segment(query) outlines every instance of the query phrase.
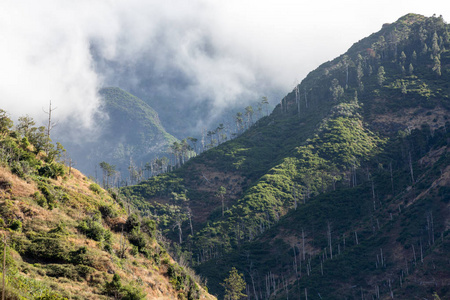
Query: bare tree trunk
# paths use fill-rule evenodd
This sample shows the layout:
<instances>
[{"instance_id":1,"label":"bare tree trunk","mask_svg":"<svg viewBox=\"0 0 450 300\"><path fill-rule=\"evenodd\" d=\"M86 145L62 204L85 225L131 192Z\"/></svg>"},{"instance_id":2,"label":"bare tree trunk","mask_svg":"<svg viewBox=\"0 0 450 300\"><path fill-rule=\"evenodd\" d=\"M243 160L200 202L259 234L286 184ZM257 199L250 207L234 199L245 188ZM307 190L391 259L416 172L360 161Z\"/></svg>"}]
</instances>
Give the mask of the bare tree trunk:
<instances>
[{"instance_id":1,"label":"bare tree trunk","mask_svg":"<svg viewBox=\"0 0 450 300\"><path fill-rule=\"evenodd\" d=\"M303 256L303 260L305 260L305 237L303 227L302 230L302 248Z\"/></svg>"},{"instance_id":2,"label":"bare tree trunk","mask_svg":"<svg viewBox=\"0 0 450 300\"><path fill-rule=\"evenodd\" d=\"M420 245L421 259L422 264L423 262L423 252L422 241L420 237Z\"/></svg>"},{"instance_id":3,"label":"bare tree trunk","mask_svg":"<svg viewBox=\"0 0 450 300\"><path fill-rule=\"evenodd\" d=\"M191 212L190 214L190 210L189 208L188 213L189 220L191 232L192 237L194 235L193 232L192 217Z\"/></svg>"},{"instance_id":4,"label":"bare tree trunk","mask_svg":"<svg viewBox=\"0 0 450 300\"><path fill-rule=\"evenodd\" d=\"M391 184L392 192L394 196L394 188L393 173L392 166L392 162L391 160L389 167L390 165L390 170Z\"/></svg>"},{"instance_id":5,"label":"bare tree trunk","mask_svg":"<svg viewBox=\"0 0 450 300\"><path fill-rule=\"evenodd\" d=\"M298 272L297 257L295 248L295 244L293 247L294 256L294 260L295 268L294 267L296 274L296 278L298 278Z\"/></svg>"},{"instance_id":6,"label":"bare tree trunk","mask_svg":"<svg viewBox=\"0 0 450 300\"><path fill-rule=\"evenodd\" d=\"M431 211L430 212L431 228L431 236L432 244L434 244L434 224L433 215Z\"/></svg>"},{"instance_id":7,"label":"bare tree trunk","mask_svg":"<svg viewBox=\"0 0 450 300\"><path fill-rule=\"evenodd\" d=\"M6 237L4 234L3 239L4 246L3 253L3 261L2 278L2 300L5 300L5 291L6 287L5 282L6 264L6 254L7 248Z\"/></svg>"},{"instance_id":8,"label":"bare tree trunk","mask_svg":"<svg viewBox=\"0 0 450 300\"><path fill-rule=\"evenodd\" d=\"M332 243L331 234L331 226L329 221L327 225L328 229L328 240L330 252L330 258L333 259Z\"/></svg>"},{"instance_id":9,"label":"bare tree trunk","mask_svg":"<svg viewBox=\"0 0 450 300\"><path fill-rule=\"evenodd\" d=\"M380 248L380 251L381 255L380 253L381 263L382 268L385 264L383 256L382 248Z\"/></svg>"},{"instance_id":10,"label":"bare tree trunk","mask_svg":"<svg viewBox=\"0 0 450 300\"><path fill-rule=\"evenodd\" d=\"M412 183L413 184L415 183L413 169L412 163L411 152L409 152L409 164L410 172Z\"/></svg>"}]
</instances>

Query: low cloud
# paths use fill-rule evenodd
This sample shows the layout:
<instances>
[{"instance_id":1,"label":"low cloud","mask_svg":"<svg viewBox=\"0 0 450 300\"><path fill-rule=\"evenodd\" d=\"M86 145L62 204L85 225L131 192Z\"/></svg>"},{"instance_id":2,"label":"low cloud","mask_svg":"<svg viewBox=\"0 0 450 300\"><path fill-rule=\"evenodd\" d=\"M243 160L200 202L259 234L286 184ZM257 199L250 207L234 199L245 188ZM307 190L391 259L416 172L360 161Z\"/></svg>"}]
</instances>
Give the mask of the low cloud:
<instances>
[{"instance_id":1,"label":"low cloud","mask_svg":"<svg viewBox=\"0 0 450 300\"><path fill-rule=\"evenodd\" d=\"M200 0L143 1L139 0L70 1L66 0L18 1L5 0L0 5L0 64L2 68L0 75L0 106L15 117L29 113L42 125L47 117L42 110L47 109L50 99L57 110L54 117L62 123L69 123L74 132L93 127L98 116L100 102L97 92L101 86L117 85L150 100L163 110L165 101L176 101L179 112L189 105L208 107L209 113L196 124L208 124L208 119L220 115L221 111L267 95L274 104L309 72L323 62L343 53L354 42L381 28L382 23L391 22L409 12L433 14L428 10L434 7L448 12L441 3L437 6L430 2L412 1L397 4L383 0L375 4L370 9L359 1L317 1L306 5L290 0L244 1L231 0L224 2Z\"/></svg>"}]
</instances>

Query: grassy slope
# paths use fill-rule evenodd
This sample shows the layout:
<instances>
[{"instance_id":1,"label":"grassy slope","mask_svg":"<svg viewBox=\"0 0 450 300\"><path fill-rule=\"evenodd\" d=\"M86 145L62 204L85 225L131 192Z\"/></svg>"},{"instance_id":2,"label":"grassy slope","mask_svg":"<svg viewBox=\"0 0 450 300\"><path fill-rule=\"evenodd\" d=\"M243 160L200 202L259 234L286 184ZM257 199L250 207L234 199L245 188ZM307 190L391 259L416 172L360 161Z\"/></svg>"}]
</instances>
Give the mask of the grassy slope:
<instances>
[{"instance_id":1,"label":"grassy slope","mask_svg":"<svg viewBox=\"0 0 450 300\"><path fill-rule=\"evenodd\" d=\"M212 299L193 279L187 271L177 265L162 246L155 240L156 236L151 219L145 222L139 218L130 218L125 211L122 201L99 187L75 169L70 170L52 159L43 151L35 151L34 145L21 138L19 134L2 127L0 134L0 228L1 236L6 236L7 247L7 299L42 299L46 296L50 299L109 299L114 292L112 287L107 294L107 283L112 281L113 274L120 275L122 290L115 290L124 296L134 295L135 299L160 299L177 298L177 294L191 300L201 296ZM43 173L42 170L57 170L58 174L50 173ZM2 114L1 121L5 120L6 115ZM3 242L0 251L3 258Z\"/></svg>"}]
</instances>

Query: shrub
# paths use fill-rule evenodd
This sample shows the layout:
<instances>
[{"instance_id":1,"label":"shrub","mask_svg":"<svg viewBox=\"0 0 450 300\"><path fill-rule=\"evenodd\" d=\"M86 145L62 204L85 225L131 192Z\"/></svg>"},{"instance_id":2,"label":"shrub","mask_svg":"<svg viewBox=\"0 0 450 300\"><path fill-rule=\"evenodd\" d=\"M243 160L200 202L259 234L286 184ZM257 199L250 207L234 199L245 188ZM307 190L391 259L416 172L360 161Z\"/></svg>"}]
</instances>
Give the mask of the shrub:
<instances>
[{"instance_id":1,"label":"shrub","mask_svg":"<svg viewBox=\"0 0 450 300\"><path fill-rule=\"evenodd\" d=\"M31 244L26 248L25 253L26 255L35 259L36 258L54 262L69 262L69 250L67 246L63 240L58 237L53 237L41 236L31 238Z\"/></svg>"},{"instance_id":2,"label":"shrub","mask_svg":"<svg viewBox=\"0 0 450 300\"><path fill-rule=\"evenodd\" d=\"M33 197L36 201L39 206L44 207L46 204L46 199L43 195L38 192L35 192L33 195Z\"/></svg>"},{"instance_id":3,"label":"shrub","mask_svg":"<svg viewBox=\"0 0 450 300\"><path fill-rule=\"evenodd\" d=\"M105 294L109 296L114 296L116 299L120 297L121 295L122 285L120 276L118 274L114 274L112 279L111 282L106 282L105 285L104 290L105 288Z\"/></svg>"},{"instance_id":4,"label":"shrub","mask_svg":"<svg viewBox=\"0 0 450 300\"><path fill-rule=\"evenodd\" d=\"M57 179L58 176L60 176L64 175L64 169L62 165L54 163L50 164L48 164L38 169L38 174L41 176L50 178Z\"/></svg>"},{"instance_id":5,"label":"shrub","mask_svg":"<svg viewBox=\"0 0 450 300\"><path fill-rule=\"evenodd\" d=\"M55 278L64 277L70 279L78 279L78 274L74 266L70 264L49 264L45 266L46 274L47 276L52 277L57 277Z\"/></svg>"},{"instance_id":6,"label":"shrub","mask_svg":"<svg viewBox=\"0 0 450 300\"><path fill-rule=\"evenodd\" d=\"M92 183L91 185L90 183L89 189L94 192L98 194L102 193L101 192L101 188L98 184L94 183Z\"/></svg>"},{"instance_id":7,"label":"shrub","mask_svg":"<svg viewBox=\"0 0 450 300\"><path fill-rule=\"evenodd\" d=\"M122 286L121 279L118 274L114 274L113 278L111 282L107 282L104 287L105 293L106 295L114 297L117 299L128 300L138 300L145 299L146 295L138 286L132 285Z\"/></svg>"},{"instance_id":8,"label":"shrub","mask_svg":"<svg viewBox=\"0 0 450 300\"><path fill-rule=\"evenodd\" d=\"M106 229L105 229L99 221L88 218L82 220L77 227L78 230L89 238L99 242L104 240L108 241L111 237L111 233Z\"/></svg>"},{"instance_id":9,"label":"shrub","mask_svg":"<svg viewBox=\"0 0 450 300\"><path fill-rule=\"evenodd\" d=\"M147 246L147 240L145 234L142 232L137 228L136 228L130 233L129 238L130 243L137 247L140 252Z\"/></svg>"},{"instance_id":10,"label":"shrub","mask_svg":"<svg viewBox=\"0 0 450 300\"><path fill-rule=\"evenodd\" d=\"M41 192L44 196L49 209L52 210L56 205L56 199L52 192L49 189L47 185L43 183L39 183L39 186L38 186ZM41 205L40 202L37 203L43 207L45 205Z\"/></svg>"},{"instance_id":11,"label":"shrub","mask_svg":"<svg viewBox=\"0 0 450 300\"><path fill-rule=\"evenodd\" d=\"M122 300L137 300L146 299L146 294L138 287L134 285L126 285L122 290L123 295Z\"/></svg>"},{"instance_id":12,"label":"shrub","mask_svg":"<svg viewBox=\"0 0 450 300\"><path fill-rule=\"evenodd\" d=\"M135 229L140 230L140 222L139 217L135 214L133 213L128 217L126 222L125 225L125 230L128 232L130 232L134 230Z\"/></svg>"},{"instance_id":13,"label":"shrub","mask_svg":"<svg viewBox=\"0 0 450 300\"><path fill-rule=\"evenodd\" d=\"M108 205L103 205L99 207L99 210L103 218L114 218L118 216L118 214L117 212L112 206Z\"/></svg>"},{"instance_id":14,"label":"shrub","mask_svg":"<svg viewBox=\"0 0 450 300\"><path fill-rule=\"evenodd\" d=\"M70 254L71 260L70 260L72 264L79 265L86 265L90 266L93 264L93 260L89 254L87 248L84 246L83 246L78 249L74 251L71 251Z\"/></svg>"},{"instance_id":15,"label":"shrub","mask_svg":"<svg viewBox=\"0 0 450 300\"><path fill-rule=\"evenodd\" d=\"M21 231L22 227L22 223L21 221L16 219L12 221L10 227L9 225L10 229L11 229L15 231Z\"/></svg>"}]
</instances>

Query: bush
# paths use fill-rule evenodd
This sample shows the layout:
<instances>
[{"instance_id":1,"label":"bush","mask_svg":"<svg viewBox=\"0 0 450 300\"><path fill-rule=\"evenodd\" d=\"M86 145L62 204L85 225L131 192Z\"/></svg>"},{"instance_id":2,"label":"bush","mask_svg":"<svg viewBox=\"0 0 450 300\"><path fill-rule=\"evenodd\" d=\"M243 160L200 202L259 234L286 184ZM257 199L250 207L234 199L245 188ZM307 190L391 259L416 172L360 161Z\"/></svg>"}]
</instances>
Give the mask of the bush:
<instances>
[{"instance_id":1,"label":"bush","mask_svg":"<svg viewBox=\"0 0 450 300\"><path fill-rule=\"evenodd\" d=\"M122 289L122 293L125 295L122 298L122 300L137 300L146 299L146 295L139 287L132 285L127 285Z\"/></svg>"},{"instance_id":2,"label":"bush","mask_svg":"<svg viewBox=\"0 0 450 300\"><path fill-rule=\"evenodd\" d=\"M22 223L21 221L16 219L12 221L10 227L9 225L10 229L11 229L15 231L21 231L22 227Z\"/></svg>"},{"instance_id":3,"label":"bush","mask_svg":"<svg viewBox=\"0 0 450 300\"><path fill-rule=\"evenodd\" d=\"M107 205L103 205L99 207L99 210L103 218L114 218L118 216L118 214L116 210L111 206Z\"/></svg>"},{"instance_id":4,"label":"bush","mask_svg":"<svg viewBox=\"0 0 450 300\"><path fill-rule=\"evenodd\" d=\"M94 192L98 194L102 193L101 192L101 188L98 184L94 183L92 183L91 185L90 183L89 189Z\"/></svg>"},{"instance_id":5,"label":"bush","mask_svg":"<svg viewBox=\"0 0 450 300\"><path fill-rule=\"evenodd\" d=\"M134 230L135 229L140 230L140 222L139 217L135 214L133 213L128 217L126 222L125 225L125 230L128 232L130 232Z\"/></svg>"},{"instance_id":6,"label":"bush","mask_svg":"<svg viewBox=\"0 0 450 300\"><path fill-rule=\"evenodd\" d=\"M79 265L85 265L92 266L93 262L93 260L89 254L87 248L84 246L83 246L78 249L74 251L71 251L70 254L71 260L70 260L72 264Z\"/></svg>"},{"instance_id":7,"label":"bush","mask_svg":"<svg viewBox=\"0 0 450 300\"><path fill-rule=\"evenodd\" d=\"M109 231L103 227L101 223L99 221L90 219L91 218L87 218L83 220L82 220L77 227L78 230L89 238L99 242L102 241L106 240L106 241L110 239L111 235Z\"/></svg>"},{"instance_id":8,"label":"bush","mask_svg":"<svg viewBox=\"0 0 450 300\"><path fill-rule=\"evenodd\" d=\"M52 192L49 189L47 185L43 183L39 183L39 185L38 186L41 192L44 196L49 209L52 210L56 205L56 199ZM45 203L42 203L42 199L39 199L38 202L39 205L43 207L44 207Z\"/></svg>"},{"instance_id":9,"label":"bush","mask_svg":"<svg viewBox=\"0 0 450 300\"><path fill-rule=\"evenodd\" d=\"M39 206L44 207L46 204L46 199L43 195L38 192L35 192L33 195L34 198Z\"/></svg>"},{"instance_id":10,"label":"bush","mask_svg":"<svg viewBox=\"0 0 450 300\"><path fill-rule=\"evenodd\" d=\"M38 169L38 174L41 176L50 178L57 179L58 176L60 176L64 175L64 169L62 165L61 164L51 163L53 164L48 164Z\"/></svg>"},{"instance_id":11,"label":"bush","mask_svg":"<svg viewBox=\"0 0 450 300\"><path fill-rule=\"evenodd\" d=\"M31 238L32 243L26 248L25 253L28 256L36 260L36 258L54 262L69 262L69 250L66 244L61 238L57 237L51 237L43 236Z\"/></svg>"},{"instance_id":12,"label":"bush","mask_svg":"<svg viewBox=\"0 0 450 300\"><path fill-rule=\"evenodd\" d=\"M137 247L138 247L139 252L146 248L147 244L147 239L144 233L143 233L136 228L130 233L129 238L130 243Z\"/></svg>"},{"instance_id":13,"label":"bush","mask_svg":"<svg viewBox=\"0 0 450 300\"><path fill-rule=\"evenodd\" d=\"M113 278L111 282L107 282L104 287L106 295L115 297L116 299L129 300L138 300L145 299L146 295L139 287L132 285L122 286L121 280L119 274L114 274Z\"/></svg>"}]
</instances>

